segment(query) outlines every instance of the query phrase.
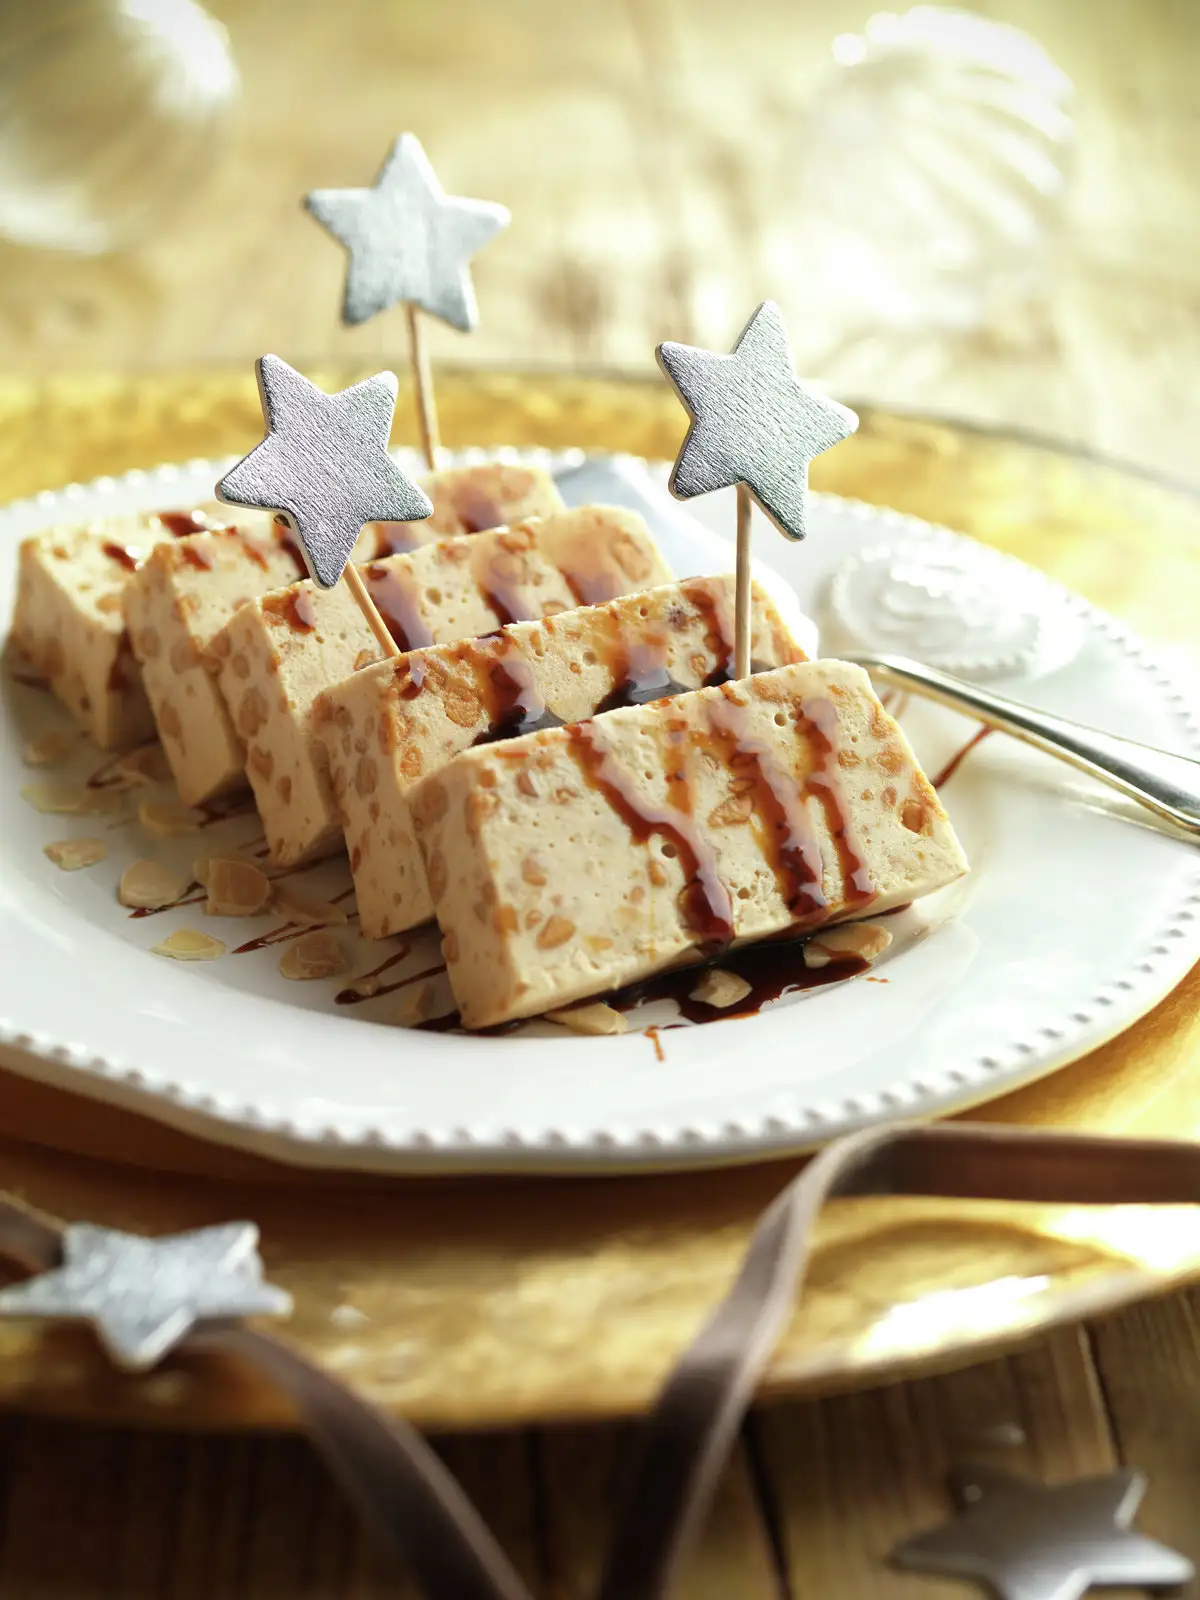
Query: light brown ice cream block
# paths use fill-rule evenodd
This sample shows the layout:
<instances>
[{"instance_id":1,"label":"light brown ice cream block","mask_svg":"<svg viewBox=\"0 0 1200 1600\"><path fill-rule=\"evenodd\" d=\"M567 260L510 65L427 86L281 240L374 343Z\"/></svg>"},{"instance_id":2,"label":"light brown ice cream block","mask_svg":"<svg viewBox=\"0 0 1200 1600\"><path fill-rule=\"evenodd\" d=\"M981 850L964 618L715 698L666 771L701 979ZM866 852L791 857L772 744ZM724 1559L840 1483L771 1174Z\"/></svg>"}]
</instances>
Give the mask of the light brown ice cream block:
<instances>
[{"instance_id":1,"label":"light brown ice cream block","mask_svg":"<svg viewBox=\"0 0 1200 1600\"><path fill-rule=\"evenodd\" d=\"M899 728L879 704L862 669L831 660L787 666L744 680L463 753L415 789L410 798L451 982L465 1024L477 1028L559 1007L694 961L719 948L879 911L913 900L959 877L968 867L952 826Z\"/></svg>"},{"instance_id":2,"label":"light brown ice cream block","mask_svg":"<svg viewBox=\"0 0 1200 1600\"><path fill-rule=\"evenodd\" d=\"M230 527L158 544L125 586L124 608L130 639L161 740L183 803L193 806L245 784L243 752L207 656L215 637L241 604L304 576L303 560L286 531L267 514L229 509Z\"/></svg>"},{"instance_id":3,"label":"light brown ice cream block","mask_svg":"<svg viewBox=\"0 0 1200 1600\"><path fill-rule=\"evenodd\" d=\"M414 927L434 914L407 801L413 785L474 744L586 718L619 705L639 703L700 686L729 672L734 636L734 579L723 576L687 580L532 622L509 625L493 636L423 650L366 668L326 691L317 701L314 724L328 751L331 777L353 869L362 934L381 938ZM805 659L766 595L754 586L752 659L770 667Z\"/></svg>"},{"instance_id":4,"label":"light brown ice cream block","mask_svg":"<svg viewBox=\"0 0 1200 1600\"><path fill-rule=\"evenodd\" d=\"M156 546L214 523L226 508L207 507L202 510L140 514L101 519L79 527L53 529L25 540L20 547L17 597L13 622L13 636L51 689L102 749L125 749L153 736L154 725L138 666L131 651L123 613L123 596L127 583Z\"/></svg>"},{"instance_id":5,"label":"light brown ice cream block","mask_svg":"<svg viewBox=\"0 0 1200 1600\"><path fill-rule=\"evenodd\" d=\"M247 746L247 770L274 861L285 865L331 853L341 845L342 831L332 792L325 749L313 725L313 704L322 690L379 659L377 643L344 584L324 592L306 580L243 606L213 641L212 654L219 664L219 683L238 734ZM669 580L670 572L639 516L626 510L589 507L529 521L514 528L453 539L362 567L367 587L402 650L486 634L511 621L542 617Z\"/></svg>"}]
</instances>

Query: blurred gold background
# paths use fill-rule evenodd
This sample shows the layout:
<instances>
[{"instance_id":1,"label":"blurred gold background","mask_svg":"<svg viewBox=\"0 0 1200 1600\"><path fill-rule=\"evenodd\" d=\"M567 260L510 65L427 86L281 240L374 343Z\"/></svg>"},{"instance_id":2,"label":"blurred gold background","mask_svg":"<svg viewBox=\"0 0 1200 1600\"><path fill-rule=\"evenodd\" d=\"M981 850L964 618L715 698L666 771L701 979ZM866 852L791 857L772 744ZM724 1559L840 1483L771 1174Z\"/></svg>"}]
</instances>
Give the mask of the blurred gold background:
<instances>
[{"instance_id":1,"label":"blurred gold background","mask_svg":"<svg viewBox=\"0 0 1200 1600\"><path fill-rule=\"evenodd\" d=\"M210 183L129 254L88 260L7 245L0 247L0 363L9 375L246 363L267 348L308 369L342 361L404 360L403 314L395 311L350 333L338 325L343 253L300 208L309 187L369 184L397 131L417 131L449 191L500 199L513 209L513 226L475 262L483 327L468 341L439 326L430 330L437 358L494 367L610 369L652 375L654 344L664 336L727 345L760 297L778 297L788 314L800 367L848 397L1031 430L1195 481L1192 376L1200 357L1200 158L1195 93L1200 8L1189 0L1003 0L979 10L1031 31L1076 84L1079 135L1073 184L1045 295L973 336L834 339L788 269L806 226L794 196L807 97L830 63L834 35L862 27L873 7L828 0L353 0L212 0L208 9L226 25L245 88L230 149Z\"/></svg>"}]
</instances>

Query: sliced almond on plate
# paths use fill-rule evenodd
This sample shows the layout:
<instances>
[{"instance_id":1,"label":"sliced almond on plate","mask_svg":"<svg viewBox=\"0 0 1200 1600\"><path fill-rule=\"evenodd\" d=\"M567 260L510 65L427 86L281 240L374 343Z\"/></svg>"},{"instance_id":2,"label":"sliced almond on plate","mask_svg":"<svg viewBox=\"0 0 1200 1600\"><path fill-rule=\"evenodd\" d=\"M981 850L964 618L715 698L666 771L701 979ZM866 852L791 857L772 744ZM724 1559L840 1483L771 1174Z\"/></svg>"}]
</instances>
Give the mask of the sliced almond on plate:
<instances>
[{"instance_id":1,"label":"sliced almond on plate","mask_svg":"<svg viewBox=\"0 0 1200 1600\"><path fill-rule=\"evenodd\" d=\"M53 842L43 846L43 853L64 871L74 871L97 864L106 858L108 851L106 842L99 838L86 837Z\"/></svg>"},{"instance_id":2,"label":"sliced almond on plate","mask_svg":"<svg viewBox=\"0 0 1200 1600\"><path fill-rule=\"evenodd\" d=\"M340 905L304 894L288 886L275 885L274 906L283 915L300 925L323 926L327 925L340 926L347 924L347 913Z\"/></svg>"},{"instance_id":3,"label":"sliced almond on plate","mask_svg":"<svg viewBox=\"0 0 1200 1600\"><path fill-rule=\"evenodd\" d=\"M141 786L170 781L171 771L161 744L151 743L123 754L115 765L114 771L127 787Z\"/></svg>"},{"instance_id":4,"label":"sliced almond on plate","mask_svg":"<svg viewBox=\"0 0 1200 1600\"><path fill-rule=\"evenodd\" d=\"M192 876L198 883L207 888L211 868L214 861L241 863L255 868L266 876L270 876L268 863L263 859L258 858L246 851L235 848L218 848L212 854L196 858L192 864Z\"/></svg>"},{"instance_id":5,"label":"sliced almond on plate","mask_svg":"<svg viewBox=\"0 0 1200 1600\"><path fill-rule=\"evenodd\" d=\"M750 994L752 985L739 975L717 968L710 968L701 978L690 994L691 999L717 1009L724 1009L736 1004Z\"/></svg>"},{"instance_id":6,"label":"sliced almond on plate","mask_svg":"<svg viewBox=\"0 0 1200 1600\"><path fill-rule=\"evenodd\" d=\"M405 989L402 994L397 1011L397 1020L402 1026L413 1027L427 1020L432 1015L437 993L436 986L427 979Z\"/></svg>"},{"instance_id":7,"label":"sliced almond on plate","mask_svg":"<svg viewBox=\"0 0 1200 1600\"><path fill-rule=\"evenodd\" d=\"M272 890L271 882L258 866L246 862L217 856L208 859L205 885L208 891L205 910L208 915L252 916L263 910L270 901Z\"/></svg>"},{"instance_id":8,"label":"sliced almond on plate","mask_svg":"<svg viewBox=\"0 0 1200 1600\"><path fill-rule=\"evenodd\" d=\"M22 788L20 792L23 798L38 811L45 814L79 814L94 808L88 804L100 791L90 792L82 785L49 780Z\"/></svg>"},{"instance_id":9,"label":"sliced almond on plate","mask_svg":"<svg viewBox=\"0 0 1200 1600\"><path fill-rule=\"evenodd\" d=\"M134 909L159 910L175 903L183 896L188 886L187 880L181 875L152 860L139 859L128 866L122 874L118 887L118 899L121 904Z\"/></svg>"},{"instance_id":10,"label":"sliced almond on plate","mask_svg":"<svg viewBox=\"0 0 1200 1600\"><path fill-rule=\"evenodd\" d=\"M612 1035L624 1033L628 1028L627 1019L619 1012L602 1001L545 1013L545 1020L561 1025L578 1034L591 1035Z\"/></svg>"},{"instance_id":11,"label":"sliced almond on plate","mask_svg":"<svg viewBox=\"0 0 1200 1600\"><path fill-rule=\"evenodd\" d=\"M28 741L23 748L22 757L25 764L32 767L48 767L57 765L66 760L71 751L71 742L61 730L50 730Z\"/></svg>"},{"instance_id":12,"label":"sliced almond on plate","mask_svg":"<svg viewBox=\"0 0 1200 1600\"><path fill-rule=\"evenodd\" d=\"M889 931L873 923L836 925L813 935L804 946L804 964L811 969L818 969L835 962L859 958L870 963L892 943L892 936Z\"/></svg>"},{"instance_id":13,"label":"sliced almond on plate","mask_svg":"<svg viewBox=\"0 0 1200 1600\"><path fill-rule=\"evenodd\" d=\"M145 830L155 837L171 837L199 832L204 819L201 813L180 804L143 799L138 805L138 820Z\"/></svg>"},{"instance_id":14,"label":"sliced almond on plate","mask_svg":"<svg viewBox=\"0 0 1200 1600\"><path fill-rule=\"evenodd\" d=\"M348 965L340 945L334 936L325 930L318 929L304 935L291 944L280 959L279 969L282 976L293 981L305 981L337 975L346 971Z\"/></svg>"},{"instance_id":15,"label":"sliced almond on plate","mask_svg":"<svg viewBox=\"0 0 1200 1600\"><path fill-rule=\"evenodd\" d=\"M226 945L221 941L194 929L178 929L152 948L152 953L180 961L204 961L217 959L225 953Z\"/></svg>"}]
</instances>

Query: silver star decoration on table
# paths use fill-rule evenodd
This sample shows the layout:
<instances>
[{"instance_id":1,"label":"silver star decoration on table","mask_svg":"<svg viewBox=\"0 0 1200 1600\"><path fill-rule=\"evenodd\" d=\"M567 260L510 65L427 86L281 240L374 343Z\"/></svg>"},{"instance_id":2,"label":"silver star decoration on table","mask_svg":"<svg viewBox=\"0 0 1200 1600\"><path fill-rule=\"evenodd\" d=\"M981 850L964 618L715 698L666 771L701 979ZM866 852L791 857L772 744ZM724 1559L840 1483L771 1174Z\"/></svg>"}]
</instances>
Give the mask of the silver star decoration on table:
<instances>
[{"instance_id":1,"label":"silver star decoration on table","mask_svg":"<svg viewBox=\"0 0 1200 1600\"><path fill-rule=\"evenodd\" d=\"M257 1315L287 1315L293 1307L289 1294L264 1281L256 1227L251 1223L235 1223L150 1239L89 1224L70 1224L63 1234L63 1265L0 1291L0 1316L90 1321L114 1364L136 1372L152 1367L200 1321Z\"/></svg>"},{"instance_id":2,"label":"silver star decoration on table","mask_svg":"<svg viewBox=\"0 0 1200 1600\"><path fill-rule=\"evenodd\" d=\"M305 198L308 211L349 250L342 320L353 326L400 302L411 303L465 333L477 326L477 308L468 262L472 256L510 222L510 212L496 203L445 195L418 139L408 132L397 139L372 188L315 190Z\"/></svg>"},{"instance_id":3,"label":"silver star decoration on table","mask_svg":"<svg viewBox=\"0 0 1200 1600\"><path fill-rule=\"evenodd\" d=\"M768 300L757 308L729 356L678 343L662 343L656 351L659 362L689 413L692 422L671 474L670 491L684 499L743 482L784 536L797 541L805 536L809 461L855 431L859 422L855 412L803 386L796 377L781 311Z\"/></svg>"},{"instance_id":4,"label":"silver star decoration on table","mask_svg":"<svg viewBox=\"0 0 1200 1600\"><path fill-rule=\"evenodd\" d=\"M904 1569L978 1579L1003 1600L1078 1600L1094 1586L1167 1587L1187 1582L1194 1572L1188 1559L1129 1527L1146 1488L1141 1473L1123 1471L1056 1486L1033 1483L989 1467L974 1466L956 1472L952 1483L964 1513L960 1518L905 1542L892 1553L892 1560Z\"/></svg>"},{"instance_id":5,"label":"silver star decoration on table","mask_svg":"<svg viewBox=\"0 0 1200 1600\"><path fill-rule=\"evenodd\" d=\"M216 484L217 498L232 504L284 512L294 528L314 582L329 589L337 583L364 524L373 521L417 521L432 515L432 505L426 495L395 463L387 451L398 389L396 375L385 371L332 395L327 395L277 356L265 355L255 364L267 433L264 440Z\"/></svg>"}]
</instances>

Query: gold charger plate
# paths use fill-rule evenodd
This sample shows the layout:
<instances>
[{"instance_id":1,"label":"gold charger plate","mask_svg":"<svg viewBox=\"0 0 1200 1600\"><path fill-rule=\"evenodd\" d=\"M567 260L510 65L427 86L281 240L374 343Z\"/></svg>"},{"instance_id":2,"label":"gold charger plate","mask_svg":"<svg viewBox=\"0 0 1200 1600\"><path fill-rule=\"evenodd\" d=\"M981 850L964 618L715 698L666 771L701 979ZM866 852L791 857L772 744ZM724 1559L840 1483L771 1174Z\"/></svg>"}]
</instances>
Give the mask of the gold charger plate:
<instances>
[{"instance_id":1,"label":"gold charger plate","mask_svg":"<svg viewBox=\"0 0 1200 1600\"><path fill-rule=\"evenodd\" d=\"M0 1185L60 1215L155 1233L246 1215L261 1224L268 1270L297 1300L288 1335L382 1405L429 1427L463 1427L615 1414L644 1407L672 1360L725 1288L756 1214L795 1169L795 1162L674 1176L560 1180L382 1180L296 1173L6 1073L0 1075ZM823 1220L806 1294L770 1372L769 1390L829 1390L966 1360L1061 1321L1107 1309L1200 1275L1200 1241L1192 1211L1095 1210L891 1200L841 1202ZM1181 654L1193 652L1194 596L1200 589L1200 505L1185 491L1049 447L936 422L865 412L861 432L813 471L815 485L946 522L1038 565ZM261 432L257 396L249 376L208 372L131 378L69 378L42 385L0 380L0 499L161 460L246 450ZM1031 1125L1176 1137L1200 1135L1200 967L1150 1015L1090 1056L972 1115ZM83 1333L0 1323L0 1402L92 1418L246 1427L288 1423L278 1401L237 1368L184 1358L140 1380L113 1373ZM438 385L447 443L579 445L667 457L679 442L680 414L662 385L586 377L444 374Z\"/></svg>"}]
</instances>

